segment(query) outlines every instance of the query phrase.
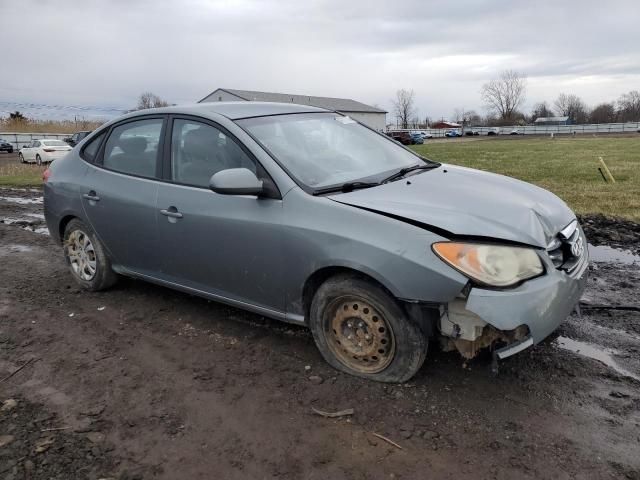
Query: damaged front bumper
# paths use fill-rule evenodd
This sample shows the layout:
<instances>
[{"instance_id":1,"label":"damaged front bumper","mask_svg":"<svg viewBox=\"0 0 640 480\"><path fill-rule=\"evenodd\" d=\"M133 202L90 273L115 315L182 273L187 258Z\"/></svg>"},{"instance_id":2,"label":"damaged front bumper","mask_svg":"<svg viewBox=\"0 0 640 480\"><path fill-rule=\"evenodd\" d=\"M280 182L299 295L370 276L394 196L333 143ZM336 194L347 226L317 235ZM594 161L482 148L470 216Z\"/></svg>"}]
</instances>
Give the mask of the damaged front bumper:
<instances>
[{"instance_id":1,"label":"damaged front bumper","mask_svg":"<svg viewBox=\"0 0 640 480\"><path fill-rule=\"evenodd\" d=\"M515 288L507 290L494 290L475 287L471 288L465 298L458 298L448 304L441 313L439 326L446 348L451 349L455 348L466 358L473 358L481 348L504 346L495 352L499 358L506 358L540 342L553 332L571 312L579 301L585 288L587 279L588 255L585 251L578 265L573 265L571 271L556 268L550 259L545 259L546 274L523 283Z\"/></svg>"}]
</instances>

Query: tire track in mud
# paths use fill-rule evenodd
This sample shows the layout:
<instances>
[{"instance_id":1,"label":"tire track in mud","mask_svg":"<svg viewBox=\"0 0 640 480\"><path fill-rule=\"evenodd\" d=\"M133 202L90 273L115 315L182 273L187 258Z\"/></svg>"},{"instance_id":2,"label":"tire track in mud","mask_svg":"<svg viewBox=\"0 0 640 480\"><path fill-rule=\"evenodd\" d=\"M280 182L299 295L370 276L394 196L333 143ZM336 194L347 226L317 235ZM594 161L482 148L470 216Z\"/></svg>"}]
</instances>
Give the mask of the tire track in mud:
<instances>
[{"instance_id":1,"label":"tire track in mud","mask_svg":"<svg viewBox=\"0 0 640 480\"><path fill-rule=\"evenodd\" d=\"M464 367L461 357L431 349L426 363L415 379L404 385L383 385L348 377L330 369L321 359L307 331L140 281L124 280L107 293L79 292L67 271L59 249L48 237L6 224L0 226L0 378L34 355L41 359L0 386L0 402L10 397L56 419L56 424L69 425L80 443L61 441L65 458L81 470L86 467L71 452L84 452L89 431L98 443L105 473L118 478L210 478L213 471L219 478L376 478L419 478L428 473L435 478L612 478L639 475L640 384L597 361L560 348L553 339L502 363L499 378L490 377L488 358L475 359ZM556 334L615 351L614 359L627 370L639 375L640 313L592 311L568 318ZM587 292L589 302L623 304L640 297L639 267L602 264L593 269ZM0 202L0 216L42 213L38 203ZM326 419L311 414L311 406L327 411L355 408L352 418ZM8 456L20 475L26 469L17 449L10 449ZM27 421L15 424L38 440L41 434ZM401 451L373 436L374 431L402 445ZM32 478L48 478L40 468L36 457ZM310 375L320 377L321 383L310 382ZM23 195L37 197L38 191Z\"/></svg>"}]
</instances>

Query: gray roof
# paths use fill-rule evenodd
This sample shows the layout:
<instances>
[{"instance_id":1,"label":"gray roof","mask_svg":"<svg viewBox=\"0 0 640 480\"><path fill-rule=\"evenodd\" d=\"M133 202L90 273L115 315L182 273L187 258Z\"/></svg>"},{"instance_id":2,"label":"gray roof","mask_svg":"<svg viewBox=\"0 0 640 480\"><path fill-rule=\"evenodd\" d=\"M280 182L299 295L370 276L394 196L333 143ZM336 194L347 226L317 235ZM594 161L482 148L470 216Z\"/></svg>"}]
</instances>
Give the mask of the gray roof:
<instances>
[{"instance_id":1,"label":"gray roof","mask_svg":"<svg viewBox=\"0 0 640 480\"><path fill-rule=\"evenodd\" d=\"M208 95L199 102L201 102L219 90L229 93L247 101L279 102L280 103L292 103L302 105L309 105L335 111L346 112L379 113L388 113L385 111L354 100L348 99L281 93L264 92L256 91L220 88Z\"/></svg>"},{"instance_id":2,"label":"gray roof","mask_svg":"<svg viewBox=\"0 0 640 480\"><path fill-rule=\"evenodd\" d=\"M556 116L552 117L538 117L535 121L534 123L551 122L565 122L570 118L567 116Z\"/></svg>"},{"instance_id":3,"label":"gray roof","mask_svg":"<svg viewBox=\"0 0 640 480\"><path fill-rule=\"evenodd\" d=\"M129 113L125 117L132 117L145 114L154 113L165 113L184 114L205 115L209 113L219 114L232 120L254 117L298 113L312 113L327 112L327 110L312 106L291 104L292 103L258 102L236 102L207 102L191 104L175 105L165 107L142 110Z\"/></svg>"}]
</instances>

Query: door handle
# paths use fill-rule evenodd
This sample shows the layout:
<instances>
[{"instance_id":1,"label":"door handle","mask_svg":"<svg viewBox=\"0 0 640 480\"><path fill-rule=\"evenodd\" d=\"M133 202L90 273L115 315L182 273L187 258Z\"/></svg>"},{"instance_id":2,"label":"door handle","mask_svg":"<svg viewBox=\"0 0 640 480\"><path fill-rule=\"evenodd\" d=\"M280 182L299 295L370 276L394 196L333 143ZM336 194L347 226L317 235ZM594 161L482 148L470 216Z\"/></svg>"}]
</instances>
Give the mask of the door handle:
<instances>
[{"instance_id":1,"label":"door handle","mask_svg":"<svg viewBox=\"0 0 640 480\"><path fill-rule=\"evenodd\" d=\"M98 197L95 191L92 190L88 193L83 194L83 198L88 200L90 201L94 201L96 202L100 200L100 199L99 195Z\"/></svg>"},{"instance_id":2,"label":"door handle","mask_svg":"<svg viewBox=\"0 0 640 480\"><path fill-rule=\"evenodd\" d=\"M168 209L162 209L161 208L160 213L168 217L173 218L183 218L183 214L179 212L174 208L176 207L171 207Z\"/></svg>"}]
</instances>

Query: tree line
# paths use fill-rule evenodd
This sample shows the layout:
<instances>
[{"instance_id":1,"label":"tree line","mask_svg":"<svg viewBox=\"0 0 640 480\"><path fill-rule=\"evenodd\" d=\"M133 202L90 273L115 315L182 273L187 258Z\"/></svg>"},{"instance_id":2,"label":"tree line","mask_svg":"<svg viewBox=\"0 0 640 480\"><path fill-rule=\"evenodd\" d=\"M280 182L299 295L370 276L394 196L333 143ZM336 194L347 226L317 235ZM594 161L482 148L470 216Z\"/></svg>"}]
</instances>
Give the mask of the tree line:
<instances>
[{"instance_id":1,"label":"tree line","mask_svg":"<svg viewBox=\"0 0 640 480\"><path fill-rule=\"evenodd\" d=\"M475 111L456 108L453 112L452 121L470 126L496 126L533 124L538 117L569 117L571 124L628 122L640 121L640 91L634 90L623 94L616 100L600 103L592 107L575 94L561 93L551 105L546 101L536 102L529 114L521 110L526 98L527 80L523 74L513 70L505 70L496 78L484 84L479 92L487 112L484 116ZM396 97L392 100L394 113L400 128L421 128L431 125L431 119L427 116L419 118L415 104L415 94L413 90L401 89L396 92Z\"/></svg>"}]
</instances>

